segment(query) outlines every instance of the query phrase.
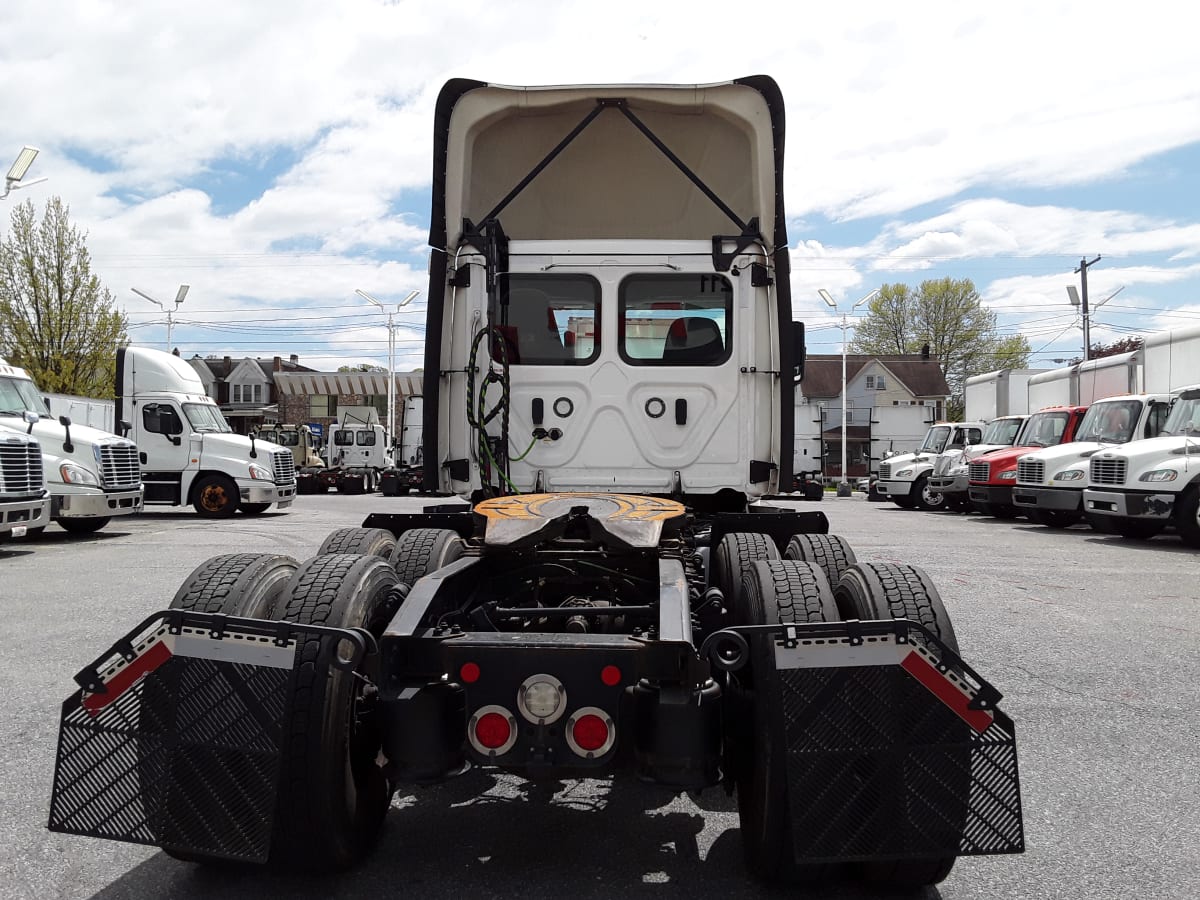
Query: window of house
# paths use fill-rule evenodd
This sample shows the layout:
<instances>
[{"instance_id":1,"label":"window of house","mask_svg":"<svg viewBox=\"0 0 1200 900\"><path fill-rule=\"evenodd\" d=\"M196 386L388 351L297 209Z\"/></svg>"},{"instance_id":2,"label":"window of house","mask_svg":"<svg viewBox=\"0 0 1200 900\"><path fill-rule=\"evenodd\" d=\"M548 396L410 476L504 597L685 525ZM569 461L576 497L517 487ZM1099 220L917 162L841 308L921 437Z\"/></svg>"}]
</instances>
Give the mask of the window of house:
<instances>
[{"instance_id":1,"label":"window of house","mask_svg":"<svg viewBox=\"0 0 1200 900\"><path fill-rule=\"evenodd\" d=\"M232 401L230 402L237 403L242 402L241 397L241 392L242 386L239 384L234 384L231 389L232 393Z\"/></svg>"},{"instance_id":2,"label":"window of house","mask_svg":"<svg viewBox=\"0 0 1200 900\"><path fill-rule=\"evenodd\" d=\"M262 403L262 384L254 384L251 386L252 392L252 402L257 403Z\"/></svg>"},{"instance_id":3,"label":"window of house","mask_svg":"<svg viewBox=\"0 0 1200 900\"><path fill-rule=\"evenodd\" d=\"M697 366L718 365L729 359L731 350L732 286L724 276L712 274L632 275L622 282L619 293L620 356L628 363L636 365Z\"/></svg>"},{"instance_id":4,"label":"window of house","mask_svg":"<svg viewBox=\"0 0 1200 900\"><path fill-rule=\"evenodd\" d=\"M865 380L866 384L866 389L871 390L875 389L875 376L871 375L867 375Z\"/></svg>"},{"instance_id":5,"label":"window of house","mask_svg":"<svg viewBox=\"0 0 1200 900\"><path fill-rule=\"evenodd\" d=\"M375 409L378 414L381 421L386 421L387 409L387 396L386 395L366 395L363 401L363 405L369 406Z\"/></svg>"},{"instance_id":6,"label":"window of house","mask_svg":"<svg viewBox=\"0 0 1200 900\"><path fill-rule=\"evenodd\" d=\"M309 418L326 417L335 417L337 414L337 396L333 395L310 395L308 399L309 403Z\"/></svg>"},{"instance_id":7,"label":"window of house","mask_svg":"<svg viewBox=\"0 0 1200 900\"><path fill-rule=\"evenodd\" d=\"M884 376L880 375L875 378L875 386L876 390L882 391L887 389L885 380Z\"/></svg>"}]
</instances>

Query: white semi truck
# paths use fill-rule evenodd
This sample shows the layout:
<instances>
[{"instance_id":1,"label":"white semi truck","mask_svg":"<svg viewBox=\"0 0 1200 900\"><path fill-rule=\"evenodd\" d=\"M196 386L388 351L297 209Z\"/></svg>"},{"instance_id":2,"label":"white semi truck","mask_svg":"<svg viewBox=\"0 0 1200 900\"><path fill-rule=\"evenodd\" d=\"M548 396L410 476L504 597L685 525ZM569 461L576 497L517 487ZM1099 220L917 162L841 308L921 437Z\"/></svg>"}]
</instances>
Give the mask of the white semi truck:
<instances>
[{"instance_id":1,"label":"white semi truck","mask_svg":"<svg viewBox=\"0 0 1200 900\"><path fill-rule=\"evenodd\" d=\"M216 403L206 395L202 382L194 369L176 355L141 347L126 347L117 352L115 421L130 423L130 435L138 444L146 504L192 505L201 516L216 518L229 517L239 510L248 515L258 515L274 504L282 511L292 504L296 491L295 468L292 452L280 445L233 433Z\"/></svg>"},{"instance_id":2,"label":"white semi truck","mask_svg":"<svg viewBox=\"0 0 1200 900\"><path fill-rule=\"evenodd\" d=\"M912 563L859 561L822 514L757 503L792 482L793 387L804 366L803 331L793 322L783 186L784 101L772 79L757 75L726 84L509 87L455 78L436 99L424 400L432 416L423 438L427 482L472 503L413 512L374 511L359 528L339 528L307 562L276 554L232 553L208 560L185 579L170 609L155 613L75 677L80 690L64 704L49 822L56 831L153 844L190 863L264 862L286 870L344 871L376 847L397 787L445 782L473 769L525 779L612 778L678 792L724 787L735 794L747 871L765 881L810 883L845 864L861 879L907 890L943 880L962 856L1024 850L1014 728L999 706L1001 695L958 655L952 622L928 575ZM491 782L470 778L458 794Z\"/></svg>"},{"instance_id":3,"label":"white semi truck","mask_svg":"<svg viewBox=\"0 0 1200 900\"><path fill-rule=\"evenodd\" d=\"M1089 458L1087 487L1083 490L1083 512L1095 526L1131 538L1149 538L1172 524L1186 545L1200 548L1200 325L1147 336L1144 343L1145 363L1145 386L1148 391L1169 392L1174 399L1164 427L1158 437L1133 441L1118 447L1101 449Z\"/></svg>"},{"instance_id":4,"label":"white semi truck","mask_svg":"<svg viewBox=\"0 0 1200 900\"><path fill-rule=\"evenodd\" d=\"M43 454L43 469L50 496L50 518L67 532L74 534L91 534L104 528L113 517L132 514L142 508L143 494L137 448L133 441L74 421L65 415L55 418L48 414L46 401L26 371L0 361L0 432L27 432L38 440ZM37 416L37 421L27 425L18 416L26 412ZM45 526L36 524L29 529L36 534Z\"/></svg>"},{"instance_id":5,"label":"white semi truck","mask_svg":"<svg viewBox=\"0 0 1200 900\"><path fill-rule=\"evenodd\" d=\"M893 500L900 507L933 510L945 508L949 501L946 494L931 489L929 483L939 456L944 453L964 450L967 446L981 443L986 423L979 421L960 423L937 423L930 427L921 445L915 453L894 456L880 463L876 489L881 498Z\"/></svg>"},{"instance_id":6,"label":"white semi truck","mask_svg":"<svg viewBox=\"0 0 1200 900\"><path fill-rule=\"evenodd\" d=\"M1016 480L1012 494L1013 504L1033 523L1054 528L1067 528L1083 519L1083 492L1087 484L1089 461L1098 451L1134 441L1157 436L1165 424L1171 398L1168 393L1144 393L1143 370L1144 350L1084 362L1060 371L1074 383L1073 392L1081 405L1090 405L1073 441L1028 453L1018 458ZM1156 358L1152 352L1150 359L1152 369ZM1096 527L1106 528L1102 520Z\"/></svg>"},{"instance_id":7,"label":"white semi truck","mask_svg":"<svg viewBox=\"0 0 1200 900\"><path fill-rule=\"evenodd\" d=\"M50 503L45 483L43 459L38 440L23 431L0 430L0 543L14 537L25 537L31 529L43 528L49 521ZM37 414L26 410L9 411L0 406L0 420L16 417L29 428L37 422Z\"/></svg>"}]
</instances>

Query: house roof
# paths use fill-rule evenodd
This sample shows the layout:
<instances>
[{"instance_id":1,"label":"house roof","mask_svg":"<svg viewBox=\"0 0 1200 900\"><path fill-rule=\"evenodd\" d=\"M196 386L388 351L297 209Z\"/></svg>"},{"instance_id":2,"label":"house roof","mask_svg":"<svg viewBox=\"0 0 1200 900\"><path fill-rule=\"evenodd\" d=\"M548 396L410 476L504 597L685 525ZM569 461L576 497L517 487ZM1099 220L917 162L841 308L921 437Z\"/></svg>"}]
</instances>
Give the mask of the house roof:
<instances>
[{"instance_id":1,"label":"house roof","mask_svg":"<svg viewBox=\"0 0 1200 900\"><path fill-rule=\"evenodd\" d=\"M287 358L275 357L271 358L252 358L262 372L266 381L270 382L276 372L313 372L317 370L302 365ZM210 357L204 358L195 355L189 362L203 364L218 381L223 381L247 358L241 357Z\"/></svg>"},{"instance_id":2,"label":"house roof","mask_svg":"<svg viewBox=\"0 0 1200 900\"><path fill-rule=\"evenodd\" d=\"M918 354L890 355L869 355L849 354L846 358L846 382L853 381L862 369L873 361L878 362L917 398L944 398L951 393L941 367L936 357L924 359ZM804 378L799 387L805 397L812 399L840 398L842 378L842 356L838 355L810 355L806 357Z\"/></svg>"}]
</instances>

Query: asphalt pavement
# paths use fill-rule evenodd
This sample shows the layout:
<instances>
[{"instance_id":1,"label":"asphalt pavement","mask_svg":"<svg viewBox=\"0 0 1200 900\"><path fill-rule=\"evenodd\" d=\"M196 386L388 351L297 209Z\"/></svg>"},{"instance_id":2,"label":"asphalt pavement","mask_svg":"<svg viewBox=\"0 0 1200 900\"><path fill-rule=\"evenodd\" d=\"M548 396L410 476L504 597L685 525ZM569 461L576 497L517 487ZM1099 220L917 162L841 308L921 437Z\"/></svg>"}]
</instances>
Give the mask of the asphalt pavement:
<instances>
[{"instance_id":1,"label":"asphalt pavement","mask_svg":"<svg viewBox=\"0 0 1200 900\"><path fill-rule=\"evenodd\" d=\"M681 798L625 779L534 784L478 770L439 787L399 792L379 844L366 864L337 877L299 879L261 870L214 871L173 860L155 849L55 834L45 830L60 704L73 689L72 675L148 614L165 606L193 567L214 554L246 551L283 552L304 560L332 528L359 524L369 511L420 509L420 499L329 496L299 498L291 511L219 522L201 520L189 511L149 512L113 523L98 535L76 540L53 526L39 539L0 544L0 604L4 649L0 661L0 898L162 898L451 897L777 896L747 880L742 864L736 807L718 790ZM816 503L862 560L914 563L929 570L952 617L964 658L1006 695L1002 706L1016 722L1028 850L1024 855L961 859L945 883L918 896L959 900L967 898L1177 898L1196 895L1200 874L1200 813L1198 809L1200 555L1169 535L1138 543L1096 534L1081 526L1059 533L1023 522L901 509L856 495ZM820 899L889 896L837 881L802 895Z\"/></svg>"}]
</instances>

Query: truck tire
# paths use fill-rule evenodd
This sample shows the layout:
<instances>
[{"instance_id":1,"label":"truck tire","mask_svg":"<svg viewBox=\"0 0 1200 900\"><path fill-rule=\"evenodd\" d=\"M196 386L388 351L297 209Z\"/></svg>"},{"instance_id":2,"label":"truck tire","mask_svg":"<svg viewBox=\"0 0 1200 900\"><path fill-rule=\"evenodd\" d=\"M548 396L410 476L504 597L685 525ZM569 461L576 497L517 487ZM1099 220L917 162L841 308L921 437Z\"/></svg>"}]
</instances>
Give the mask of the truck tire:
<instances>
[{"instance_id":1,"label":"truck tire","mask_svg":"<svg viewBox=\"0 0 1200 900\"><path fill-rule=\"evenodd\" d=\"M286 555L245 553L214 556L200 564L184 581L170 603L170 608L253 618L271 618L280 594L299 565L295 559Z\"/></svg>"},{"instance_id":2,"label":"truck tire","mask_svg":"<svg viewBox=\"0 0 1200 900\"><path fill-rule=\"evenodd\" d=\"M201 478L192 491L194 509L204 518L226 518L232 516L238 507L239 501L239 494L236 484L225 475L208 475Z\"/></svg>"},{"instance_id":3,"label":"truck tire","mask_svg":"<svg viewBox=\"0 0 1200 900\"><path fill-rule=\"evenodd\" d=\"M1025 508L1025 514L1028 520L1036 524L1050 528L1059 529L1071 527L1081 521L1082 515L1079 511L1065 510L1058 510L1034 508Z\"/></svg>"},{"instance_id":4,"label":"truck tire","mask_svg":"<svg viewBox=\"0 0 1200 900\"><path fill-rule=\"evenodd\" d=\"M1178 504L1175 521L1177 531L1184 544L1194 548L1200 548L1200 485L1193 485L1185 491Z\"/></svg>"},{"instance_id":5,"label":"truck tire","mask_svg":"<svg viewBox=\"0 0 1200 900\"><path fill-rule=\"evenodd\" d=\"M892 496L891 498L896 505L905 509L914 509L916 502L911 495L906 495L904 496Z\"/></svg>"},{"instance_id":6,"label":"truck tire","mask_svg":"<svg viewBox=\"0 0 1200 900\"><path fill-rule=\"evenodd\" d=\"M56 520L57 524L70 534L77 535L93 534L101 530L111 521L111 517L96 517L92 518L62 518ZM30 533L34 533L31 528Z\"/></svg>"},{"instance_id":7,"label":"truck tire","mask_svg":"<svg viewBox=\"0 0 1200 900\"><path fill-rule=\"evenodd\" d=\"M1017 518L1020 514L1020 510L1016 506L1002 503L982 502L976 502L975 505L980 513L1003 520L1009 520Z\"/></svg>"},{"instance_id":8,"label":"truck tire","mask_svg":"<svg viewBox=\"0 0 1200 900\"><path fill-rule=\"evenodd\" d=\"M731 532L724 535L711 554L711 570L709 574L709 586L719 588L724 596L729 609L740 608L743 579L750 566L757 561L780 561L781 557L778 548L769 536L756 533Z\"/></svg>"},{"instance_id":9,"label":"truck tire","mask_svg":"<svg viewBox=\"0 0 1200 900\"><path fill-rule=\"evenodd\" d=\"M1113 522L1113 530L1120 537L1129 540L1147 540L1157 535L1165 529L1167 522L1159 520L1147 520L1115 518Z\"/></svg>"},{"instance_id":10,"label":"truck tire","mask_svg":"<svg viewBox=\"0 0 1200 900\"><path fill-rule=\"evenodd\" d=\"M317 552L318 556L340 553L378 556L389 559L396 545L396 540L392 533L384 529L376 528L348 527L335 530L325 538Z\"/></svg>"},{"instance_id":11,"label":"truck tire","mask_svg":"<svg viewBox=\"0 0 1200 900\"><path fill-rule=\"evenodd\" d=\"M461 557L465 549L465 544L457 532L448 529L418 528L403 532L397 541L390 558L390 562L400 581L411 586L424 576L445 566Z\"/></svg>"},{"instance_id":12,"label":"truck tire","mask_svg":"<svg viewBox=\"0 0 1200 900\"><path fill-rule=\"evenodd\" d=\"M1085 512L1083 515L1089 526L1095 531L1101 534L1115 535L1117 533L1115 525L1116 518L1104 515Z\"/></svg>"},{"instance_id":13,"label":"truck tire","mask_svg":"<svg viewBox=\"0 0 1200 900\"><path fill-rule=\"evenodd\" d=\"M905 618L923 625L957 654L959 647L950 618L935 587L925 572L917 566L883 563L860 563L845 571L834 591L835 599L840 609L853 611L863 620ZM859 873L869 882L905 890L938 883L948 876L956 861L955 855L942 858L859 863ZM969 757L962 761L961 777L970 779ZM932 643L917 635L912 640L928 645ZM961 813L965 823L966 809Z\"/></svg>"},{"instance_id":14,"label":"truck tire","mask_svg":"<svg viewBox=\"0 0 1200 900\"><path fill-rule=\"evenodd\" d=\"M299 563L292 557L274 554L227 554L210 558L193 570L180 586L168 608L251 618L271 618L281 592L297 569ZM142 702L143 715L148 715L150 721L163 722L169 715L168 699L158 681L150 678L143 689ZM178 860L222 867L233 865L228 859L164 848L164 852ZM160 778L160 770L156 764L140 776L144 778Z\"/></svg>"},{"instance_id":15,"label":"truck tire","mask_svg":"<svg viewBox=\"0 0 1200 900\"><path fill-rule=\"evenodd\" d=\"M797 865L793 859L792 818L783 748L771 744L777 710L772 708L773 691L770 682L775 676L772 642L766 637L751 640L751 662L731 699L741 712L730 717L725 739L737 743L740 765L734 779L745 863L752 876L770 883L815 883L833 872L832 865ZM729 607L736 624L756 625L837 621L839 617L826 575L817 564L792 560L750 561L744 572L742 589Z\"/></svg>"},{"instance_id":16,"label":"truck tire","mask_svg":"<svg viewBox=\"0 0 1200 900\"><path fill-rule=\"evenodd\" d=\"M323 643L319 636L297 635L297 667L290 732L284 735L285 765L280 777L275 827L271 843L272 865L321 873L344 869L362 857L379 835L389 804L393 788L377 763L382 741L376 725L360 706L360 693L368 683L379 684L378 655L368 656L356 674L318 663ZM345 628L364 628L378 638L391 616L391 593L398 580L386 561L374 556L336 554L316 557L302 564L283 589L273 618L280 621Z\"/></svg>"},{"instance_id":17,"label":"truck tire","mask_svg":"<svg viewBox=\"0 0 1200 900\"><path fill-rule=\"evenodd\" d=\"M922 475L915 483L912 490L911 499L914 505L921 510L930 511L940 510L947 507L947 499L945 495L939 492L932 492L928 487L928 475Z\"/></svg>"},{"instance_id":18,"label":"truck tire","mask_svg":"<svg viewBox=\"0 0 1200 900\"><path fill-rule=\"evenodd\" d=\"M243 515L250 516L255 516L260 515L270 507L271 503L242 503L239 508Z\"/></svg>"},{"instance_id":19,"label":"truck tire","mask_svg":"<svg viewBox=\"0 0 1200 900\"><path fill-rule=\"evenodd\" d=\"M805 500L812 501L822 501L825 492L823 486L818 482L810 482L804 486L803 494Z\"/></svg>"},{"instance_id":20,"label":"truck tire","mask_svg":"<svg viewBox=\"0 0 1200 900\"><path fill-rule=\"evenodd\" d=\"M792 536L783 555L785 560L804 561L814 563L821 567L831 585L836 584L845 570L856 563L856 556L848 543L840 536L825 534L797 534Z\"/></svg>"}]
</instances>

